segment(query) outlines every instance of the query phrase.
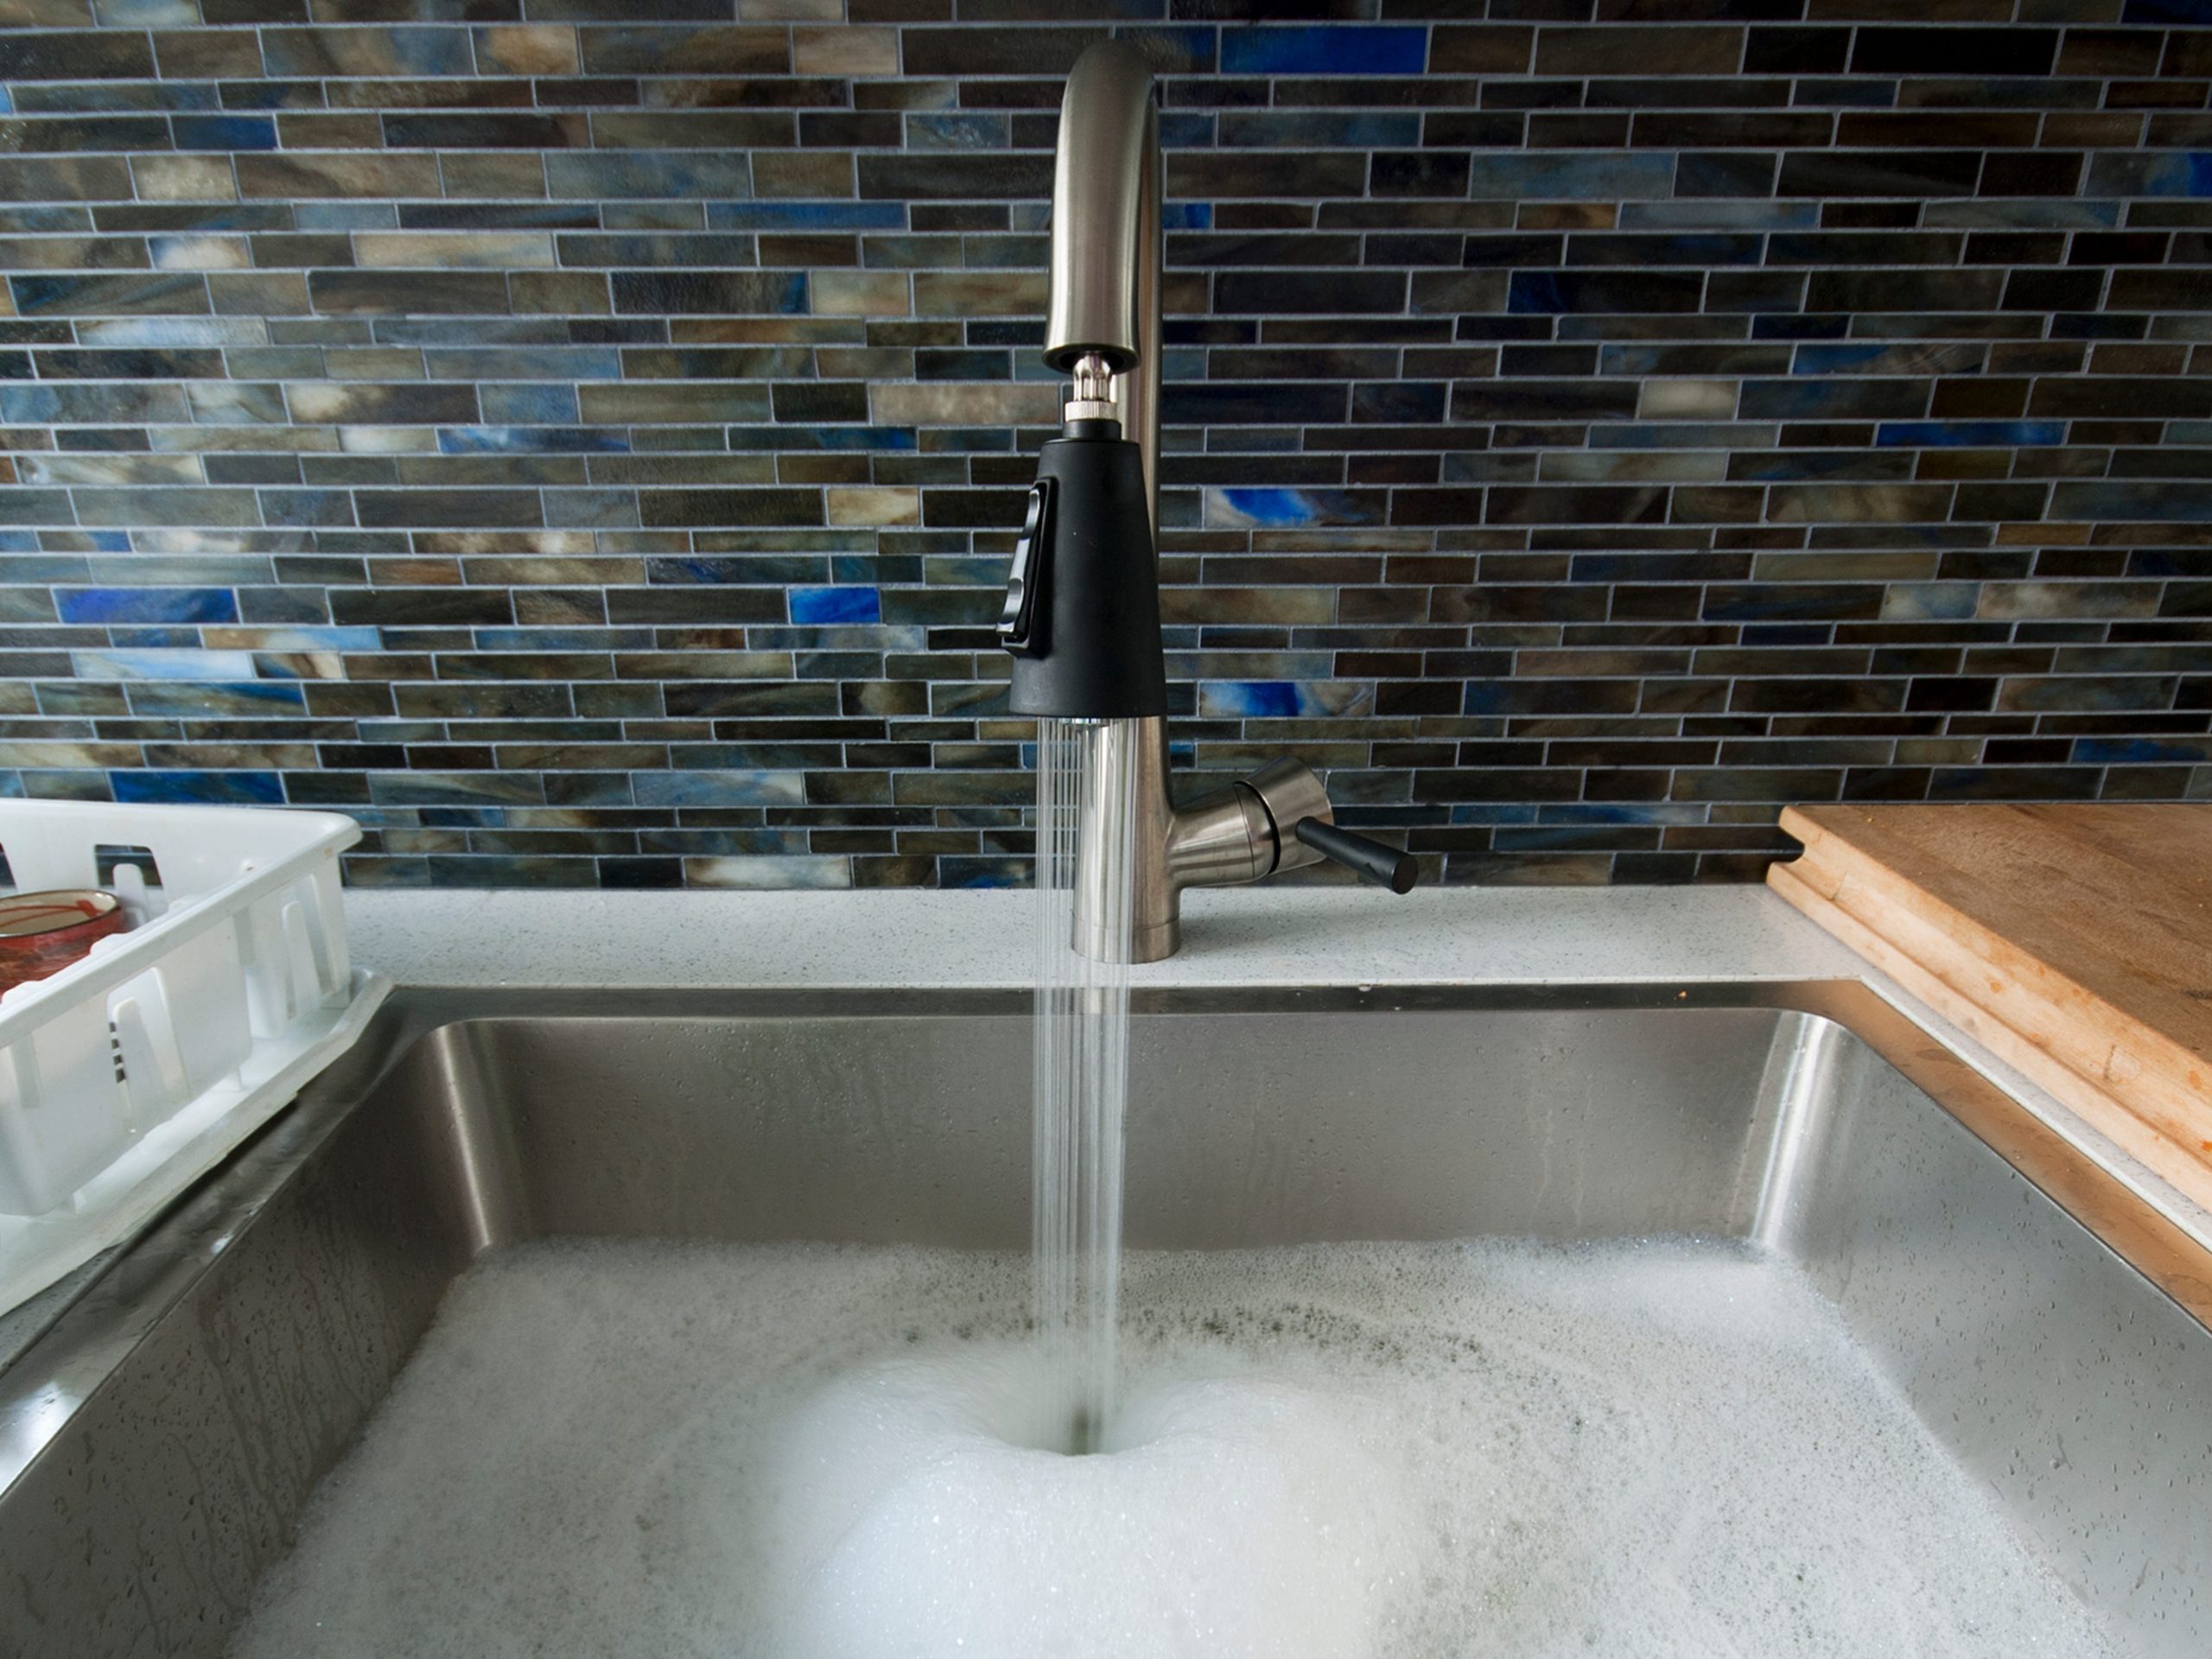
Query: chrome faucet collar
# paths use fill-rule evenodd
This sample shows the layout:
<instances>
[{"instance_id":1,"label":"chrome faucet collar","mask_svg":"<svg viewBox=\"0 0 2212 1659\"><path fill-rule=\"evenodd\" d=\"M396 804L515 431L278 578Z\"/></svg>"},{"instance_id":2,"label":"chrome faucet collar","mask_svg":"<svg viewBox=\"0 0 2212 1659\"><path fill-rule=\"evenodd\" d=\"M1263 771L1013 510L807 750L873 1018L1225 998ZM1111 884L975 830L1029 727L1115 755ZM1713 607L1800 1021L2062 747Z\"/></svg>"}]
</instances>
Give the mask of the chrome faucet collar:
<instances>
[{"instance_id":1,"label":"chrome faucet collar","mask_svg":"<svg viewBox=\"0 0 2212 1659\"><path fill-rule=\"evenodd\" d=\"M1104 354L1087 352L1072 365L1073 387L1063 411L1064 422L1071 425L1080 421L1105 420L1120 421L1120 409L1115 399L1114 373Z\"/></svg>"}]
</instances>

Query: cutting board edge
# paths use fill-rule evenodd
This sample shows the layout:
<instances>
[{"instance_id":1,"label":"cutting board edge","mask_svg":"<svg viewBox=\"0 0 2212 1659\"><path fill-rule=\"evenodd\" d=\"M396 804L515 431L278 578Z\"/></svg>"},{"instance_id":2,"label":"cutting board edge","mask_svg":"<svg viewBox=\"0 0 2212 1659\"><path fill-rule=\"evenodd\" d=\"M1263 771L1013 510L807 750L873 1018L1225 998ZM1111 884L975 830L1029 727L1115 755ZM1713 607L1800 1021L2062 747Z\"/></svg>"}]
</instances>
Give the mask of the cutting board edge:
<instances>
[{"instance_id":1,"label":"cutting board edge","mask_svg":"<svg viewBox=\"0 0 2212 1659\"><path fill-rule=\"evenodd\" d=\"M1770 866L1767 881L1771 890L2007 1064L2049 1092L2122 1150L2201 1206L2212 1208L2212 1160L2200 1157L2139 1116L2133 1110L1968 1000L1791 874L1789 864Z\"/></svg>"},{"instance_id":2,"label":"cutting board edge","mask_svg":"<svg viewBox=\"0 0 2212 1659\"><path fill-rule=\"evenodd\" d=\"M1893 904L1922 909L1940 924L1956 948L1974 962L2031 981L2072 1017L2092 1024L2117 1047L2138 1055L2176 1077L2176 1084L2199 1098L2212 1096L2212 1011L2171 987L2152 980L2130 979L2125 960L2112 951L2091 945L2088 972L2074 972L2055 962L2056 947L2075 942L2061 938L2022 939L1999 930L1846 836L1823 830L1792 809L1783 814L1784 828L1796 836L1792 819L1813 834L1799 860L1770 868L1791 869L1798 880L1831 902L1851 908L1854 888L1877 893ZM2114 985L2126 985L2143 1013L2113 1001ZM2175 1034L2171 1026L2205 1028L2201 1045Z\"/></svg>"}]
</instances>

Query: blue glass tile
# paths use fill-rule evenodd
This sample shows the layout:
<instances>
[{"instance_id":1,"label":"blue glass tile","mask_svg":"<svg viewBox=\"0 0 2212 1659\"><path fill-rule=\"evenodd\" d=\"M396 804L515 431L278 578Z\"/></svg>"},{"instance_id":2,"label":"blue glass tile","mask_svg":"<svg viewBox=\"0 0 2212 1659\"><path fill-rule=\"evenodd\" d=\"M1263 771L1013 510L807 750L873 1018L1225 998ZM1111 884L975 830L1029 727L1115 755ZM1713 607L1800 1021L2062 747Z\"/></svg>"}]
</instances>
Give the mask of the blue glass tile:
<instances>
[{"instance_id":1,"label":"blue glass tile","mask_svg":"<svg viewBox=\"0 0 2212 1659\"><path fill-rule=\"evenodd\" d=\"M78 322L78 336L84 344L110 348L135 347L186 347L264 344L267 325L257 319L216 319L200 317L122 316Z\"/></svg>"},{"instance_id":2,"label":"blue glass tile","mask_svg":"<svg viewBox=\"0 0 2212 1659\"><path fill-rule=\"evenodd\" d=\"M1300 683L1285 681L1254 681L1247 682L1207 682L1199 686L1201 714L1212 717L1280 718L1294 716L1306 711Z\"/></svg>"},{"instance_id":3,"label":"blue glass tile","mask_svg":"<svg viewBox=\"0 0 2212 1659\"><path fill-rule=\"evenodd\" d=\"M179 772L113 771L108 774L115 801L130 804L208 804L253 805L283 805L284 798L280 774L271 772L183 770Z\"/></svg>"},{"instance_id":4,"label":"blue glass tile","mask_svg":"<svg viewBox=\"0 0 2212 1659\"><path fill-rule=\"evenodd\" d=\"M229 588L57 588L54 594L62 621L91 625L111 622L232 622L237 620L235 595Z\"/></svg>"},{"instance_id":5,"label":"blue glass tile","mask_svg":"<svg viewBox=\"0 0 2212 1659\"><path fill-rule=\"evenodd\" d=\"M610 347L510 344L481 347L435 346L425 352L425 363L431 378L449 381L473 380L489 384L504 383L523 391L530 388L517 383L618 379L622 376L619 350Z\"/></svg>"},{"instance_id":6,"label":"blue glass tile","mask_svg":"<svg viewBox=\"0 0 2212 1659\"><path fill-rule=\"evenodd\" d=\"M1883 621L1960 621L1974 614L1982 602L1982 585L1978 582L1893 582L1883 590Z\"/></svg>"},{"instance_id":7,"label":"blue glass tile","mask_svg":"<svg viewBox=\"0 0 2212 1659\"><path fill-rule=\"evenodd\" d=\"M2174 183L2160 194L2183 194L2198 198L2212 196L2212 150L2196 150L2160 158L2168 163L2157 175L2162 182L2173 178ZM2212 27L2212 14L2194 20Z\"/></svg>"},{"instance_id":8,"label":"blue glass tile","mask_svg":"<svg viewBox=\"0 0 2212 1659\"><path fill-rule=\"evenodd\" d=\"M231 715L294 717L306 713L305 696L299 683L263 680L202 681L133 681L129 693L130 709L136 715L169 717L224 716Z\"/></svg>"},{"instance_id":9,"label":"blue glass tile","mask_svg":"<svg viewBox=\"0 0 2212 1659\"><path fill-rule=\"evenodd\" d=\"M2201 765L2212 762L2212 739L2083 739L2075 740L2070 755L2075 763L2089 765Z\"/></svg>"},{"instance_id":10,"label":"blue glass tile","mask_svg":"<svg viewBox=\"0 0 2212 1659\"><path fill-rule=\"evenodd\" d=\"M646 559L646 580L654 584L731 583L743 585L783 586L820 582L823 574L823 560L817 555L734 555L716 554L652 557Z\"/></svg>"},{"instance_id":11,"label":"blue glass tile","mask_svg":"<svg viewBox=\"0 0 2212 1659\"><path fill-rule=\"evenodd\" d=\"M804 854L798 849L804 843L793 837L793 850L788 853L765 850L707 858L687 872L692 886L750 890L775 890L842 888L850 885L850 867L842 856ZM781 837L760 837L759 843L763 849L776 846Z\"/></svg>"},{"instance_id":12,"label":"blue glass tile","mask_svg":"<svg viewBox=\"0 0 2212 1659\"><path fill-rule=\"evenodd\" d=\"M969 112L914 112L906 118L907 149L916 151L956 150L995 152L1007 149L1008 142L1007 118L1001 113ZM1163 117L1163 143L1166 122Z\"/></svg>"},{"instance_id":13,"label":"blue glass tile","mask_svg":"<svg viewBox=\"0 0 2212 1659\"><path fill-rule=\"evenodd\" d=\"M459 27L398 26L359 29L359 35L373 41L394 74L467 75L474 69L468 30ZM309 28L271 28L262 32L264 62L270 78L313 79L331 73L319 29Z\"/></svg>"},{"instance_id":14,"label":"blue glass tile","mask_svg":"<svg viewBox=\"0 0 2212 1659\"><path fill-rule=\"evenodd\" d=\"M1420 120L1417 113L1393 111L1231 111L1220 118L1220 142L1224 148L1274 147L1286 149L1412 147L1420 143Z\"/></svg>"},{"instance_id":15,"label":"blue glass tile","mask_svg":"<svg viewBox=\"0 0 2212 1659\"><path fill-rule=\"evenodd\" d=\"M1851 333L1851 315L1846 312L1808 316L1792 314L1780 315L1769 313L1753 316L1752 337L1758 340L1841 340Z\"/></svg>"},{"instance_id":16,"label":"blue glass tile","mask_svg":"<svg viewBox=\"0 0 2212 1659\"><path fill-rule=\"evenodd\" d=\"M2057 421L1979 421L1884 422L1877 427L1876 444L1883 448L2018 447L2051 447L2064 442L2065 423Z\"/></svg>"},{"instance_id":17,"label":"blue glass tile","mask_svg":"<svg viewBox=\"0 0 2212 1659\"><path fill-rule=\"evenodd\" d=\"M775 450L810 448L826 450L910 451L918 448L917 433L913 428L866 427L858 425L819 427L753 425L731 427L727 430L729 445L733 450Z\"/></svg>"},{"instance_id":18,"label":"blue glass tile","mask_svg":"<svg viewBox=\"0 0 2212 1659\"><path fill-rule=\"evenodd\" d=\"M1341 491L1315 489L1227 487L1207 491L1205 519L1209 525L1272 529L1373 523L1377 517L1377 509L1358 497Z\"/></svg>"},{"instance_id":19,"label":"blue glass tile","mask_svg":"<svg viewBox=\"0 0 2212 1659\"><path fill-rule=\"evenodd\" d=\"M556 200L589 200L599 198L639 200L737 196L748 187L749 171L746 156L708 151L637 151L545 152L543 158L549 195Z\"/></svg>"},{"instance_id":20,"label":"blue glass tile","mask_svg":"<svg viewBox=\"0 0 2212 1659\"><path fill-rule=\"evenodd\" d=\"M250 681L257 678L251 653L241 651L187 649L115 649L72 652L72 659L78 678L91 680L162 680L206 682Z\"/></svg>"},{"instance_id":21,"label":"blue glass tile","mask_svg":"<svg viewBox=\"0 0 2212 1659\"><path fill-rule=\"evenodd\" d=\"M480 410L487 424L554 425L574 424L580 419L576 390L573 385L496 382L480 384L478 390Z\"/></svg>"},{"instance_id":22,"label":"blue glass tile","mask_svg":"<svg viewBox=\"0 0 2212 1659\"><path fill-rule=\"evenodd\" d=\"M396 204L370 200L320 202L295 202L292 207L295 226L297 230L340 232L395 228L399 221Z\"/></svg>"},{"instance_id":23,"label":"blue glass tile","mask_svg":"<svg viewBox=\"0 0 2212 1659\"><path fill-rule=\"evenodd\" d=\"M880 620L880 590L871 587L800 587L787 591L791 622L800 625L830 625L874 623Z\"/></svg>"},{"instance_id":24,"label":"blue glass tile","mask_svg":"<svg viewBox=\"0 0 2212 1659\"><path fill-rule=\"evenodd\" d=\"M1192 111L1169 111L1161 116L1160 124L1160 143L1165 149L1192 149L1211 148L1216 141L1216 119L1212 114Z\"/></svg>"},{"instance_id":25,"label":"blue glass tile","mask_svg":"<svg viewBox=\"0 0 2212 1659\"><path fill-rule=\"evenodd\" d=\"M1491 850L1497 854L1586 850L1593 844L1607 845L1618 837L1608 836L1591 825L1546 824L1531 827L1497 827L1491 839ZM1656 832L1643 838L1647 845L1656 838Z\"/></svg>"},{"instance_id":26,"label":"blue glass tile","mask_svg":"<svg viewBox=\"0 0 2212 1659\"><path fill-rule=\"evenodd\" d=\"M1855 342L1841 344L1808 343L1796 348L1792 361L1792 372L1802 374L1851 373L1879 360L1885 354L1896 352L1896 345L1887 342Z\"/></svg>"},{"instance_id":27,"label":"blue glass tile","mask_svg":"<svg viewBox=\"0 0 2212 1659\"><path fill-rule=\"evenodd\" d=\"M450 454L528 453L628 452L631 446L627 432L618 428L597 427L486 426L438 429L437 441L440 452Z\"/></svg>"},{"instance_id":28,"label":"blue glass tile","mask_svg":"<svg viewBox=\"0 0 2212 1659\"><path fill-rule=\"evenodd\" d=\"M747 631L747 642L753 649L867 652L872 656L881 652L919 652L927 648L927 629L918 626L855 625L849 626L751 626Z\"/></svg>"},{"instance_id":29,"label":"blue glass tile","mask_svg":"<svg viewBox=\"0 0 2212 1659\"><path fill-rule=\"evenodd\" d=\"M939 859L940 883L944 887L963 889L1024 887L1033 884L1033 866L1027 861L1006 860L948 855Z\"/></svg>"},{"instance_id":30,"label":"blue glass tile","mask_svg":"<svg viewBox=\"0 0 2212 1659\"><path fill-rule=\"evenodd\" d=\"M1701 804L1631 804L1562 803L1539 805L1535 816L1541 823L1581 824L1703 823L1708 816Z\"/></svg>"},{"instance_id":31,"label":"blue glass tile","mask_svg":"<svg viewBox=\"0 0 2212 1659\"><path fill-rule=\"evenodd\" d=\"M109 28L132 27L138 29L188 29L199 25L199 3L195 0L99 0L99 21Z\"/></svg>"},{"instance_id":32,"label":"blue glass tile","mask_svg":"<svg viewBox=\"0 0 2212 1659\"><path fill-rule=\"evenodd\" d=\"M234 109L277 110L286 107L297 95L296 90L286 83L271 81L232 81L226 84L225 94L228 107Z\"/></svg>"},{"instance_id":33,"label":"blue glass tile","mask_svg":"<svg viewBox=\"0 0 2212 1659\"><path fill-rule=\"evenodd\" d=\"M2169 24L2186 26L2212 26L2212 0L2126 0L2121 15L2121 22L2131 24Z\"/></svg>"},{"instance_id":34,"label":"blue glass tile","mask_svg":"<svg viewBox=\"0 0 2212 1659\"><path fill-rule=\"evenodd\" d=\"M1115 35L1135 47L1154 63L1174 73L1208 73L1217 68L1217 29L1211 24L1152 24L1116 28ZM1135 12L1166 10L1159 0L1123 0L1120 10Z\"/></svg>"},{"instance_id":35,"label":"blue glass tile","mask_svg":"<svg viewBox=\"0 0 2212 1659\"><path fill-rule=\"evenodd\" d=\"M268 116L221 115L180 115L170 118L175 148L180 150L229 151L272 150L277 147L275 118Z\"/></svg>"},{"instance_id":36,"label":"blue glass tile","mask_svg":"<svg viewBox=\"0 0 2212 1659\"><path fill-rule=\"evenodd\" d=\"M804 773L795 772L721 770L645 772L634 774L632 782L637 803L643 806L702 807L802 804L804 800Z\"/></svg>"},{"instance_id":37,"label":"blue glass tile","mask_svg":"<svg viewBox=\"0 0 2212 1659\"><path fill-rule=\"evenodd\" d=\"M2100 229L2115 227L2120 221L2123 204L2116 201L2014 198L1997 198L1930 204L1923 222L1928 228L1992 228ZM2107 157L2101 155L2093 159L2092 168Z\"/></svg>"},{"instance_id":38,"label":"blue glass tile","mask_svg":"<svg viewBox=\"0 0 2212 1659\"><path fill-rule=\"evenodd\" d=\"M298 664L289 653L278 651L249 652L253 672L258 677L268 681L310 680L325 677L313 671L312 665Z\"/></svg>"},{"instance_id":39,"label":"blue glass tile","mask_svg":"<svg viewBox=\"0 0 2212 1659\"><path fill-rule=\"evenodd\" d=\"M1612 201L1666 199L1672 194L1675 159L1672 152L1561 152L1489 153L1477 151L1471 158L1471 194L1477 200L1593 200Z\"/></svg>"},{"instance_id":40,"label":"blue glass tile","mask_svg":"<svg viewBox=\"0 0 2212 1659\"><path fill-rule=\"evenodd\" d=\"M346 879L350 886L383 889L426 889L432 884L427 859L385 856L375 858L357 858L347 861ZM366 823L368 810L353 804L346 809L349 815Z\"/></svg>"},{"instance_id":41,"label":"blue glass tile","mask_svg":"<svg viewBox=\"0 0 2212 1659\"><path fill-rule=\"evenodd\" d=\"M1751 201L1701 199L1681 200L1631 201L1621 206L1618 225L1623 231L1688 229L1756 231L1783 231L1815 228L1819 222L1819 205L1815 202L1759 200Z\"/></svg>"},{"instance_id":42,"label":"blue glass tile","mask_svg":"<svg viewBox=\"0 0 2212 1659\"><path fill-rule=\"evenodd\" d=\"M805 229L896 230L906 228L906 204L898 201L742 201L709 202L706 219L709 229L801 230Z\"/></svg>"},{"instance_id":43,"label":"blue glass tile","mask_svg":"<svg viewBox=\"0 0 2212 1659\"><path fill-rule=\"evenodd\" d=\"M482 804L538 804L543 800L543 779L537 774L518 772L409 772L372 774L370 780L371 795L378 803L394 805L474 805Z\"/></svg>"},{"instance_id":44,"label":"blue glass tile","mask_svg":"<svg viewBox=\"0 0 2212 1659\"><path fill-rule=\"evenodd\" d=\"M550 627L483 627L472 630L472 640L477 651L490 652L591 652L650 649L653 642L651 629L591 627L567 629Z\"/></svg>"},{"instance_id":45,"label":"blue glass tile","mask_svg":"<svg viewBox=\"0 0 2212 1659\"><path fill-rule=\"evenodd\" d=\"M2063 480L2054 486L2049 517L2059 520L2139 520L2159 522L2212 522L2212 483L2190 480L2079 482Z\"/></svg>"},{"instance_id":46,"label":"blue glass tile","mask_svg":"<svg viewBox=\"0 0 2212 1659\"><path fill-rule=\"evenodd\" d=\"M1427 67L1427 30L1420 26L1262 26L1224 29L1220 45L1220 72L1235 74L1319 74L1339 75L1418 74Z\"/></svg>"},{"instance_id":47,"label":"blue glass tile","mask_svg":"<svg viewBox=\"0 0 2212 1659\"><path fill-rule=\"evenodd\" d=\"M1170 231L1200 231L1211 229L1214 220L1214 207L1211 202L1168 202L1163 206L1162 218L1164 228Z\"/></svg>"},{"instance_id":48,"label":"blue glass tile","mask_svg":"<svg viewBox=\"0 0 2212 1659\"><path fill-rule=\"evenodd\" d=\"M1272 528L1302 526L1315 523L1315 512L1308 493L1293 489L1274 488L1224 488L1220 493L1223 501L1233 514L1253 526Z\"/></svg>"},{"instance_id":49,"label":"blue glass tile","mask_svg":"<svg viewBox=\"0 0 2212 1659\"><path fill-rule=\"evenodd\" d=\"M2095 194L2201 198L2212 196L2212 150L2162 152L2106 152L2092 157L2088 183L2088 191Z\"/></svg>"},{"instance_id":50,"label":"blue glass tile","mask_svg":"<svg viewBox=\"0 0 2212 1659\"><path fill-rule=\"evenodd\" d=\"M109 628L109 643L112 647L155 651L199 649L202 642L200 628L191 626L113 626Z\"/></svg>"}]
</instances>

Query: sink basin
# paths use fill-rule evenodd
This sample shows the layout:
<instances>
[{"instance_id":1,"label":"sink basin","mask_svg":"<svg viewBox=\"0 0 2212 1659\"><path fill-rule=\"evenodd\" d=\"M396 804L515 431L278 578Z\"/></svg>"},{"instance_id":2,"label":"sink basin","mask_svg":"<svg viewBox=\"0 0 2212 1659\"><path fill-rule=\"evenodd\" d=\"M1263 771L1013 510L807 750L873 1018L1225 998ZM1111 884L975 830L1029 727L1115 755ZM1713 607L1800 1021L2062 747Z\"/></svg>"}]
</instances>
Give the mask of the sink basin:
<instances>
[{"instance_id":1,"label":"sink basin","mask_svg":"<svg viewBox=\"0 0 2212 1659\"><path fill-rule=\"evenodd\" d=\"M2207 1255L2141 1201L2066 1156L2049 1131L1860 986L1801 985L1140 993L1133 1040L1127 1230L1132 1246L1211 1249L1341 1239L1748 1237L1800 1264L1917 1416L2130 1653L2171 1656L2212 1652L2212 1330ZM1027 998L1014 993L408 993L299 1103L123 1254L0 1373L0 1651L55 1658L220 1654L308 1500L407 1361L452 1281L485 1249L545 1235L842 1241L1020 1250L1028 1243Z\"/></svg>"}]
</instances>

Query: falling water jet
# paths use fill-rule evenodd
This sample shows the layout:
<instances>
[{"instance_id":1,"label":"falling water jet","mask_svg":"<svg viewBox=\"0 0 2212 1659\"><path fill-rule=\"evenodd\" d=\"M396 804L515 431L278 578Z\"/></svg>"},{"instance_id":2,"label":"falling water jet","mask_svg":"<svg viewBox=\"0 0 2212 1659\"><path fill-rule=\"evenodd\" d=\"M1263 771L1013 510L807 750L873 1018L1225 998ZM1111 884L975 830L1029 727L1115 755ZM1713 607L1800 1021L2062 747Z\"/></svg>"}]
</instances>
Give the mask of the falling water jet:
<instances>
[{"instance_id":1,"label":"falling water jet","mask_svg":"<svg viewBox=\"0 0 2212 1659\"><path fill-rule=\"evenodd\" d=\"M1128 1079L1130 855L1134 836L1134 753L1141 736L1135 719L1085 720L1039 720L1033 1087L1033 1245L1036 1323L1073 1453L1097 1451L1112 1411L1122 1241L1123 1139Z\"/></svg>"}]
</instances>

